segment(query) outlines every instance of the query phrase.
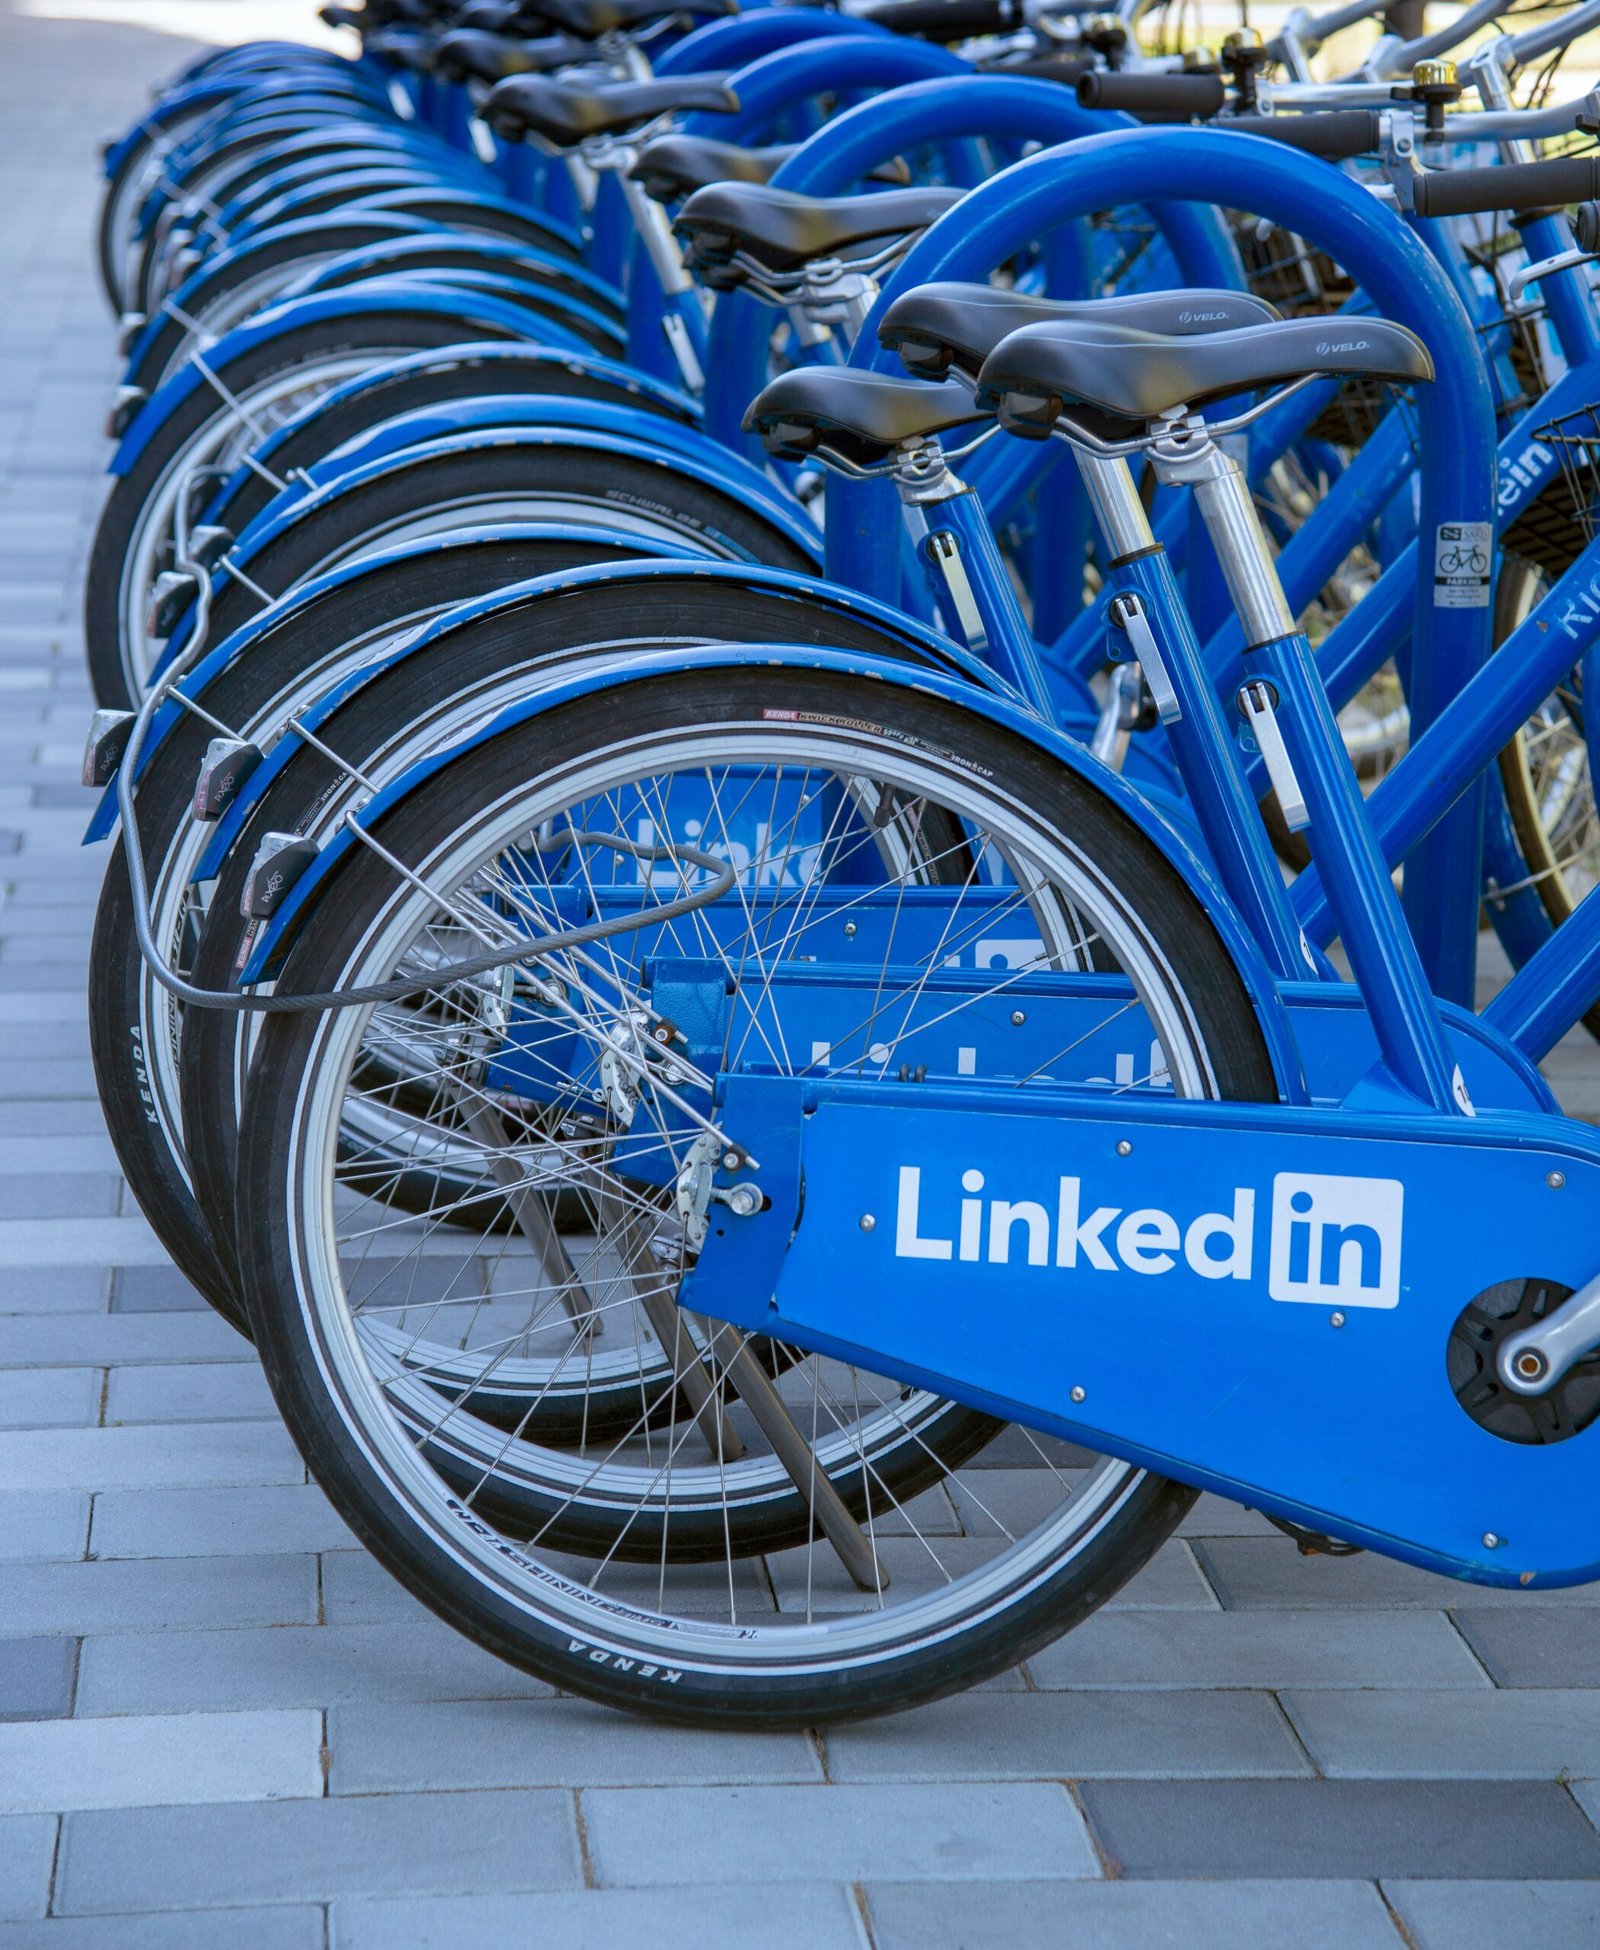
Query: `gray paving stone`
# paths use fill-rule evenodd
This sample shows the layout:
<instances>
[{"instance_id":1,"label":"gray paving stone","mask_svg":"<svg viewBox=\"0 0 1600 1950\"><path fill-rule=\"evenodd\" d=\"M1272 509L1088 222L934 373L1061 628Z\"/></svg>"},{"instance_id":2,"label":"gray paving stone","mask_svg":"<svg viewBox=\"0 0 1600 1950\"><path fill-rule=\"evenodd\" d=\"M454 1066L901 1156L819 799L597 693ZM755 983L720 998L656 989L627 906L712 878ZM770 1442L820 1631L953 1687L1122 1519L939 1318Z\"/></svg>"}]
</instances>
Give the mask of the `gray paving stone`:
<instances>
[{"instance_id":1,"label":"gray paving stone","mask_svg":"<svg viewBox=\"0 0 1600 1950\"><path fill-rule=\"evenodd\" d=\"M159 1313L179 1311L209 1311L209 1305L204 1296L171 1265L127 1267L119 1269L112 1285L111 1308L113 1312L136 1313Z\"/></svg>"},{"instance_id":2,"label":"gray paving stone","mask_svg":"<svg viewBox=\"0 0 1600 1950\"><path fill-rule=\"evenodd\" d=\"M1286 1781L1282 1782L1088 1782L1079 1791L1099 1844L1112 1871L1131 1878L1281 1879L1447 1876L1457 1880L1600 1878L1600 1840L1563 1789L1553 1783L1495 1782Z\"/></svg>"},{"instance_id":3,"label":"gray paving stone","mask_svg":"<svg viewBox=\"0 0 1600 1950\"><path fill-rule=\"evenodd\" d=\"M0 1176L0 1219L35 1218L75 1218L79 1216L111 1216L117 1212L122 1180L112 1174L40 1173Z\"/></svg>"},{"instance_id":4,"label":"gray paving stone","mask_svg":"<svg viewBox=\"0 0 1600 1950\"><path fill-rule=\"evenodd\" d=\"M0 1638L0 1721L40 1720L70 1713L77 1646L71 1638Z\"/></svg>"},{"instance_id":5,"label":"gray paving stone","mask_svg":"<svg viewBox=\"0 0 1600 1950\"><path fill-rule=\"evenodd\" d=\"M1468 1778L1584 1778L1600 1776L1600 1691L1497 1690L1489 1693L1410 1692L1387 1688L1381 1691L1284 1694L1282 1704L1321 1772L1334 1777L1445 1779Z\"/></svg>"},{"instance_id":6,"label":"gray paving stone","mask_svg":"<svg viewBox=\"0 0 1600 1950\"><path fill-rule=\"evenodd\" d=\"M284 1905L254 1910L204 1910L187 1914L54 1918L38 1924L0 1927L0 1950L325 1950L324 1910L310 1905Z\"/></svg>"},{"instance_id":7,"label":"gray paving stone","mask_svg":"<svg viewBox=\"0 0 1600 1950\"><path fill-rule=\"evenodd\" d=\"M73 1312L32 1319L24 1317L0 1325L0 1365L15 1367L87 1365L113 1367L147 1363L165 1364L181 1360L254 1362L253 1350L240 1334L209 1309L200 1315L180 1311L133 1314Z\"/></svg>"},{"instance_id":8,"label":"gray paving stone","mask_svg":"<svg viewBox=\"0 0 1600 1950\"><path fill-rule=\"evenodd\" d=\"M1592 1780L1580 1780L1570 1784L1569 1790L1575 1802L1583 1811L1596 1829L1600 1831L1600 1785Z\"/></svg>"},{"instance_id":9,"label":"gray paving stone","mask_svg":"<svg viewBox=\"0 0 1600 1950\"><path fill-rule=\"evenodd\" d=\"M80 1634L208 1626L284 1625L313 1622L317 1615L315 1559L299 1556L148 1559L0 1567L0 1615L14 1632L68 1632Z\"/></svg>"},{"instance_id":10,"label":"gray paving stone","mask_svg":"<svg viewBox=\"0 0 1600 1950\"><path fill-rule=\"evenodd\" d=\"M429 1616L425 1607L363 1549L339 1548L323 1554L321 1587L324 1621L331 1625L358 1625L394 1621L411 1621ZM346 1536L345 1545L354 1541Z\"/></svg>"},{"instance_id":11,"label":"gray paving stone","mask_svg":"<svg viewBox=\"0 0 1600 1950\"><path fill-rule=\"evenodd\" d=\"M1555 1608L1532 1606L1526 1608L1464 1609L1454 1614L1455 1623L1498 1686L1556 1689L1600 1687L1600 1613L1590 1608Z\"/></svg>"},{"instance_id":12,"label":"gray paving stone","mask_svg":"<svg viewBox=\"0 0 1600 1950\"><path fill-rule=\"evenodd\" d=\"M167 1254L152 1229L139 1217L83 1218L68 1224L46 1219L0 1219L0 1267L42 1265L163 1264Z\"/></svg>"},{"instance_id":13,"label":"gray paving stone","mask_svg":"<svg viewBox=\"0 0 1600 1950\"><path fill-rule=\"evenodd\" d=\"M99 1420L102 1385L102 1372L91 1368L0 1370L0 1429L38 1429L59 1426L94 1426Z\"/></svg>"},{"instance_id":14,"label":"gray paving stone","mask_svg":"<svg viewBox=\"0 0 1600 1950\"><path fill-rule=\"evenodd\" d=\"M83 1098L93 1096L95 1089L92 1065L83 1058L0 1058L0 1101L16 1098Z\"/></svg>"},{"instance_id":15,"label":"gray paving stone","mask_svg":"<svg viewBox=\"0 0 1600 1950\"><path fill-rule=\"evenodd\" d=\"M73 1174L116 1171L116 1157L108 1137L100 1136L0 1138L0 1173L8 1177L43 1171L52 1173ZM29 1037L54 1027L66 1029L71 1026L34 1023L27 1028Z\"/></svg>"},{"instance_id":16,"label":"gray paving stone","mask_svg":"<svg viewBox=\"0 0 1600 1950\"><path fill-rule=\"evenodd\" d=\"M105 1719L79 1718L0 1726L0 1808L20 1813L322 1797L321 1715L309 1710Z\"/></svg>"},{"instance_id":17,"label":"gray paving stone","mask_svg":"<svg viewBox=\"0 0 1600 1950\"><path fill-rule=\"evenodd\" d=\"M1178 1528L1178 1536L1188 1539L1215 1537L1249 1536L1272 1537L1281 1535L1257 1512L1218 1496L1204 1492Z\"/></svg>"},{"instance_id":18,"label":"gray paving stone","mask_svg":"<svg viewBox=\"0 0 1600 1950\"><path fill-rule=\"evenodd\" d=\"M977 1884L967 1886L870 1884L867 1891L875 1950L989 1950L989 1946L1026 1945L1032 1950L1285 1950L1399 1950L1402 1942L1374 1885L1359 1881L1302 1882L1289 1885L1255 1882L1116 1882Z\"/></svg>"},{"instance_id":19,"label":"gray paving stone","mask_svg":"<svg viewBox=\"0 0 1600 1950\"><path fill-rule=\"evenodd\" d=\"M7 1122L14 1127L25 1128L42 1136L85 1135L101 1136L104 1132L104 1120L97 1102L85 1100L65 1100L47 1101L33 1100L25 1103L15 1103L8 1107ZM25 987L31 994L33 985L15 982L8 977L0 983L0 1002L9 999ZM68 1264L100 1264L84 1259ZM8 1276L12 1267L6 1266L3 1273Z\"/></svg>"},{"instance_id":20,"label":"gray paving stone","mask_svg":"<svg viewBox=\"0 0 1600 1950\"><path fill-rule=\"evenodd\" d=\"M359 1894L473 1894L490 1884L500 1889L578 1888L583 1880L572 1797L558 1791L404 1795L69 1814L64 1826L54 1908L63 1915L149 1911L325 1900Z\"/></svg>"},{"instance_id":21,"label":"gray paving stone","mask_svg":"<svg viewBox=\"0 0 1600 1950\"><path fill-rule=\"evenodd\" d=\"M0 1432L0 1481L15 1489L94 1489L111 1482L127 1489L208 1484L304 1482L304 1468L287 1435L277 1425L191 1424L113 1429Z\"/></svg>"},{"instance_id":22,"label":"gray paving stone","mask_svg":"<svg viewBox=\"0 0 1600 1950\"><path fill-rule=\"evenodd\" d=\"M83 1556L88 1536L90 1500L87 1494L59 1491L41 1493L0 1491L0 1561L76 1558Z\"/></svg>"},{"instance_id":23,"label":"gray paving stone","mask_svg":"<svg viewBox=\"0 0 1600 1950\"><path fill-rule=\"evenodd\" d=\"M95 1498L91 1546L98 1558L209 1556L264 1553L349 1552L355 1540L317 1487L303 1484L271 1486L105 1492ZM324 1601L326 1617L327 1572L324 1566Z\"/></svg>"},{"instance_id":24,"label":"gray paving stone","mask_svg":"<svg viewBox=\"0 0 1600 1950\"><path fill-rule=\"evenodd\" d=\"M1241 1686L1257 1688L1403 1685L1414 1687L1483 1687L1486 1683L1482 1670L1442 1615L1343 1611L1314 1617L1301 1613L1128 1612L1099 1614L1029 1659L1029 1670L1042 1688L1130 1687L1175 1689Z\"/></svg>"},{"instance_id":25,"label":"gray paving stone","mask_svg":"<svg viewBox=\"0 0 1600 1950\"><path fill-rule=\"evenodd\" d=\"M106 1425L275 1419L276 1411L263 1374L253 1362L194 1363L111 1368L106 1397L105 1417Z\"/></svg>"},{"instance_id":26,"label":"gray paving stone","mask_svg":"<svg viewBox=\"0 0 1600 1950\"><path fill-rule=\"evenodd\" d=\"M725 1944L755 1950L870 1950L851 1892L839 1887L790 1887L776 1904L764 1893L747 1889L609 1890L451 1899L336 1901L330 1913L330 1950L481 1950L490 1945L537 1945L539 1950L690 1950Z\"/></svg>"},{"instance_id":27,"label":"gray paving stone","mask_svg":"<svg viewBox=\"0 0 1600 1950\"><path fill-rule=\"evenodd\" d=\"M0 1272L0 1316L35 1316L61 1312L104 1313L112 1276L106 1268L87 1266L56 1266L52 1267L5 1269ZM9 1321L0 1323L0 1361L6 1359L14 1330Z\"/></svg>"},{"instance_id":28,"label":"gray paving stone","mask_svg":"<svg viewBox=\"0 0 1600 1950\"><path fill-rule=\"evenodd\" d=\"M1236 1609L1349 1607L1373 1610L1387 1608L1442 1609L1506 1604L1524 1610L1535 1604L1600 1606L1600 1585L1502 1590L1449 1579L1370 1553L1348 1558L1303 1557L1290 1539L1214 1538L1195 1544L1196 1554L1225 1606Z\"/></svg>"},{"instance_id":29,"label":"gray paving stone","mask_svg":"<svg viewBox=\"0 0 1600 1950\"><path fill-rule=\"evenodd\" d=\"M54 1816L0 1816L0 1919L37 1918L46 1913L58 1826Z\"/></svg>"},{"instance_id":30,"label":"gray paving stone","mask_svg":"<svg viewBox=\"0 0 1600 1950\"><path fill-rule=\"evenodd\" d=\"M297 1627L102 1635L85 1640L80 1663L78 1709L84 1713L169 1712L255 1706L334 1705L365 1702L549 1697L554 1689L489 1656L443 1623L430 1619L411 1625Z\"/></svg>"},{"instance_id":31,"label":"gray paving stone","mask_svg":"<svg viewBox=\"0 0 1600 1950\"><path fill-rule=\"evenodd\" d=\"M1091 1876L1100 1873L1080 1815L1064 1788L1044 1784L924 1785L597 1790L582 1795L590 1861L602 1887L696 1883L705 1875L694 1837L717 1836L720 1872L727 1881L772 1884L823 1880L1007 1880Z\"/></svg>"},{"instance_id":32,"label":"gray paving stone","mask_svg":"<svg viewBox=\"0 0 1600 1950\"><path fill-rule=\"evenodd\" d=\"M1312 1772L1270 1697L1242 1692L1183 1692L1179 1693L965 1694L909 1713L830 1728L823 1735L831 1779L841 1781L1219 1777L1303 1776Z\"/></svg>"},{"instance_id":33,"label":"gray paving stone","mask_svg":"<svg viewBox=\"0 0 1600 1950\"><path fill-rule=\"evenodd\" d=\"M1504 1883L1424 1881L1385 1881L1384 1894L1404 1924L1415 1950L1556 1950L1556 1946L1579 1946L1600 1942L1600 1883L1522 1881Z\"/></svg>"},{"instance_id":34,"label":"gray paving stone","mask_svg":"<svg viewBox=\"0 0 1600 1950\"><path fill-rule=\"evenodd\" d=\"M409 1792L429 1788L509 1788L537 1785L588 1787L820 1782L822 1771L814 1742L803 1733L717 1733L633 1721L580 1700L552 1698L513 1702L344 1706L329 1713L330 1791L337 1794Z\"/></svg>"}]
</instances>

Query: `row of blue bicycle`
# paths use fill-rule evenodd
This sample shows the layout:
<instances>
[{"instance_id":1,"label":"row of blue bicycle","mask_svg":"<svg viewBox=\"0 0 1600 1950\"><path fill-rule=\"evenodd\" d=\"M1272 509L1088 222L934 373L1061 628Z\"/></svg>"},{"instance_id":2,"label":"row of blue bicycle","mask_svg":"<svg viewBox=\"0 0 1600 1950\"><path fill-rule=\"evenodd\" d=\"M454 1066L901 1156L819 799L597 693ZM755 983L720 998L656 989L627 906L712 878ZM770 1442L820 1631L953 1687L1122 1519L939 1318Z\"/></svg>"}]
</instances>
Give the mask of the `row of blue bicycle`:
<instances>
[{"instance_id":1,"label":"row of blue bicycle","mask_svg":"<svg viewBox=\"0 0 1600 1950\"><path fill-rule=\"evenodd\" d=\"M117 443L85 595L96 838L120 828L97 917L89 1006L100 1094L127 1178L178 1266L255 1346L305 1461L357 1534L418 1596L484 1646L571 1691L697 1724L794 1725L911 1704L978 1681L1075 1625L1141 1568L1205 1488L1259 1508L1312 1552L1365 1547L1481 1584L1545 1587L1600 1579L1600 1137L1561 1112L1538 1063L1576 1025L1600 1026L1600 843L1584 697L1599 639L1600 99L1574 84L1600 0L1521 24L1485 0L1430 37L1387 32L1376 0L1184 47L1176 9L1094 12L1055 0L889 0L739 9L727 0L372 0L324 10L340 48L258 43L198 61L108 150L99 261L125 364L107 428ZM1473 1007L1485 925L1516 971L1486 1008Z\"/></svg>"}]
</instances>

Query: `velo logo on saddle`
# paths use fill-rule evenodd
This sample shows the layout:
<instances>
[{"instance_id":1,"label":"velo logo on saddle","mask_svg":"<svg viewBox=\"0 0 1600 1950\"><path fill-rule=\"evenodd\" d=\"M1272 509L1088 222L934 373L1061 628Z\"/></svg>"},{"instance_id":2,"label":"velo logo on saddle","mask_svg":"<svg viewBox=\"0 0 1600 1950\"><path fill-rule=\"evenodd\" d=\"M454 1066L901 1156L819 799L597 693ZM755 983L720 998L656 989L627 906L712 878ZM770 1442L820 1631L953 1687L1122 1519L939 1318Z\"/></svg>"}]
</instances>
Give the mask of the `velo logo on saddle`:
<instances>
[{"instance_id":1,"label":"velo logo on saddle","mask_svg":"<svg viewBox=\"0 0 1600 1950\"><path fill-rule=\"evenodd\" d=\"M1205 1280L1250 1280L1255 1276L1258 1194L1254 1187L1234 1187L1230 1208L1180 1216L1164 1208L1097 1205L1079 1176L1059 1175L1051 1207L1041 1200L986 1197L985 1174L973 1168L960 1173L960 1199L924 1202L923 1169L900 1166L894 1252L900 1258L1053 1268L1064 1271L1159 1276L1182 1266ZM1267 1257L1268 1294L1276 1301L1388 1309L1398 1305L1403 1222L1403 1184L1390 1179L1279 1172L1272 1181Z\"/></svg>"}]
</instances>

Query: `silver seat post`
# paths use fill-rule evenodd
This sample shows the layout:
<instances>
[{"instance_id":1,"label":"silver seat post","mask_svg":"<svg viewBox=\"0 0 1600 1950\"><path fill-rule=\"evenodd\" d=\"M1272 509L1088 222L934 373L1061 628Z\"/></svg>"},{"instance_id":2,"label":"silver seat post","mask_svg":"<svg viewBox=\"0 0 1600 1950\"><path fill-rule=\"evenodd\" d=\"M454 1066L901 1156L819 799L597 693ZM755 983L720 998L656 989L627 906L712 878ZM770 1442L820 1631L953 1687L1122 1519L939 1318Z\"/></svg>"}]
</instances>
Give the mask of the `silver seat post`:
<instances>
[{"instance_id":1,"label":"silver seat post","mask_svg":"<svg viewBox=\"0 0 1600 1950\"><path fill-rule=\"evenodd\" d=\"M1199 416L1168 417L1170 428L1157 438L1149 449L1156 476L1164 484L1190 487L1220 563L1233 605L1244 629L1247 648L1293 634L1296 626L1247 482L1236 460L1218 445Z\"/></svg>"}]
</instances>

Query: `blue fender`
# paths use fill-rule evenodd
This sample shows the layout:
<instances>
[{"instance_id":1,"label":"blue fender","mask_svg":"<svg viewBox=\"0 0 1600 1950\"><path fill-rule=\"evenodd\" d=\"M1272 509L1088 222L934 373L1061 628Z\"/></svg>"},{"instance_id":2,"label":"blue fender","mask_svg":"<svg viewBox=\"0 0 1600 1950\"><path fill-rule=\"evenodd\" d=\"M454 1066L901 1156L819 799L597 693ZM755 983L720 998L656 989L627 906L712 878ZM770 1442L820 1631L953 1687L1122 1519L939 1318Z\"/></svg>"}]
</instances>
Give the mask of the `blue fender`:
<instances>
[{"instance_id":1,"label":"blue fender","mask_svg":"<svg viewBox=\"0 0 1600 1950\"><path fill-rule=\"evenodd\" d=\"M330 169L324 157L305 159L286 170L258 180L220 209L212 222L217 233L235 241L293 214L302 199L323 197L329 186ZM349 191L337 207L346 207L388 190L410 188L422 183L471 195L481 187L478 168L466 157L457 158L454 166L429 164L424 168L400 155L384 159L358 149L350 159L353 166L339 173L340 187Z\"/></svg>"},{"instance_id":2,"label":"blue fender","mask_svg":"<svg viewBox=\"0 0 1600 1950\"><path fill-rule=\"evenodd\" d=\"M213 282L256 249L287 237L309 241L341 219L342 213L320 213L267 228L208 257L147 322L130 347L123 375L124 383L141 384L141 368L163 332L173 326L172 310L194 317L205 305ZM444 231L444 227L421 218L390 212L364 212L362 221L392 234L394 242ZM285 290L275 302L299 294Z\"/></svg>"},{"instance_id":3,"label":"blue fender","mask_svg":"<svg viewBox=\"0 0 1600 1950\"><path fill-rule=\"evenodd\" d=\"M342 484L366 482L393 457L425 448L430 456L453 447L479 448L515 429L611 434L636 449L671 455L695 466L695 472L745 496L753 491L746 464L692 426L645 409L574 397L486 393L399 413L313 466L283 488L240 533L217 573L220 582L233 559L246 568L253 554L315 503L324 504ZM791 516L798 512L768 481L760 482L772 507ZM814 526L804 530L813 551L819 543Z\"/></svg>"},{"instance_id":4,"label":"blue fender","mask_svg":"<svg viewBox=\"0 0 1600 1950\"><path fill-rule=\"evenodd\" d=\"M259 75L234 75L230 77L207 74L196 78L192 84L172 88L103 153L103 173L113 179L153 127L161 129L178 120L186 109L211 103L219 106L239 96L244 90L263 87L265 78ZM370 86L341 88L342 70L320 66L306 70L307 79L321 90L348 94L351 99L377 99ZM274 85L280 91L284 84L280 79Z\"/></svg>"},{"instance_id":5,"label":"blue fender","mask_svg":"<svg viewBox=\"0 0 1600 1950\"><path fill-rule=\"evenodd\" d=\"M387 219L396 234L345 252L305 273L286 296L305 295L328 287L328 280L336 275L349 282L353 270L364 276L409 275L425 268L429 239L445 239L453 251L469 253L489 270L499 268L517 276L516 266L532 261L548 265L560 281L590 295L599 315L608 318L622 309L621 293L586 267L561 256L544 256L535 245L485 233L466 233L427 219L390 212L362 211L363 223ZM295 228L311 235L324 218L300 219ZM269 234L281 238L281 227Z\"/></svg>"},{"instance_id":6,"label":"blue fender","mask_svg":"<svg viewBox=\"0 0 1600 1950\"><path fill-rule=\"evenodd\" d=\"M1305 1101L1300 1059L1277 988L1252 939L1208 867L1126 781L1016 700L936 669L898 663L886 657L783 644L706 646L695 651L695 669L811 669L865 677L886 685L937 695L1000 727L1097 788L1166 859L1194 893L1228 948L1261 1021L1281 1089L1289 1102ZM625 669L571 669L534 694L478 726L458 742L419 761L377 793L353 815L356 826L368 831L437 772L506 732L589 694L683 672L683 652L643 653ZM358 841L344 824L325 844L259 934L237 979L242 987L259 981L339 860Z\"/></svg>"},{"instance_id":7,"label":"blue fender","mask_svg":"<svg viewBox=\"0 0 1600 1950\"><path fill-rule=\"evenodd\" d=\"M662 468L738 496L811 557L820 555L821 536L799 503L769 478L694 428L640 409L581 399L510 395L478 401L463 400L401 416L362 442L358 453L372 453L366 464L355 464L356 455L322 463L310 472L319 485L313 494L298 496L289 488L247 526L234 548L245 561L288 522L392 468L426 460L450 451L511 444L576 446L646 458ZM431 423L448 430L429 440L409 437Z\"/></svg>"},{"instance_id":8,"label":"blue fender","mask_svg":"<svg viewBox=\"0 0 1600 1950\"><path fill-rule=\"evenodd\" d=\"M643 558L589 567L513 585L452 609L415 637L361 666L297 714L299 725L313 734L353 693L378 674L484 616L514 611L538 601L559 600L596 583L651 582L665 578L725 581L742 589L754 587L863 617L903 641L911 656L989 687L999 687L992 672L958 646L884 606L783 571L712 562L685 551L679 556ZM213 875L249 816L252 805L305 742L299 731L285 729L242 789L195 868L196 880ZM115 822L115 790L108 793Z\"/></svg>"},{"instance_id":9,"label":"blue fender","mask_svg":"<svg viewBox=\"0 0 1600 1950\"><path fill-rule=\"evenodd\" d=\"M616 539L609 531L576 523L511 522L451 531L443 535L416 538L346 560L288 593L281 601L257 613L207 653L174 687L174 696L190 701L202 700L211 685L242 658L248 657L265 636L296 625L296 619L338 588L382 573L390 564L424 553L435 555L452 549L533 534L606 543ZM157 711L143 741L134 775L136 782L143 777L169 735L188 716L184 705L168 701ZM113 832L119 817L115 777L101 795L87 825L83 844L93 844Z\"/></svg>"},{"instance_id":10,"label":"blue fender","mask_svg":"<svg viewBox=\"0 0 1600 1950\"><path fill-rule=\"evenodd\" d=\"M381 281L391 285L450 289L499 297L509 302L526 305L544 320L548 338L565 346L594 348L596 338L603 339L620 353L623 335L616 318L598 311L568 293L492 264L439 267L423 265L395 268L381 275ZM284 293L286 299L308 294L317 289L352 289L373 280L328 286L309 280Z\"/></svg>"},{"instance_id":11,"label":"blue fender","mask_svg":"<svg viewBox=\"0 0 1600 1950\"><path fill-rule=\"evenodd\" d=\"M506 407L527 410L499 419L495 401L488 402L482 425L468 425L442 438L402 445L365 464L337 471L309 494L287 487L250 523L214 575L219 587L226 581L231 565L244 570L273 539L308 513L361 488L376 478L453 452L519 445L535 448L558 446L629 455L738 499L812 559L821 557L821 537L800 506L747 462L695 432L653 415L597 402L540 399L510 398ZM191 609L172 631L155 671L158 676L181 651L187 639ZM614 416L609 425L629 425L630 432L608 431L604 415ZM565 416L572 424L562 424L565 408L586 409ZM463 412L472 412L475 402L462 402ZM431 412L425 408L417 417L426 422Z\"/></svg>"},{"instance_id":12,"label":"blue fender","mask_svg":"<svg viewBox=\"0 0 1600 1950\"><path fill-rule=\"evenodd\" d=\"M376 314L421 313L459 321L464 339L498 333L505 338L536 342L544 335L545 321L537 315L497 298L441 287L378 282L276 304L223 336L206 353L208 368L222 376L232 361L261 345L318 320ZM141 408L110 461L109 472L122 476L134 465L159 427L185 400L208 383L192 363L168 379Z\"/></svg>"},{"instance_id":13,"label":"blue fender","mask_svg":"<svg viewBox=\"0 0 1600 1950\"><path fill-rule=\"evenodd\" d=\"M574 352L521 342L494 340L406 354L379 367L357 375L324 394L275 429L253 452L253 459L272 471L283 446L296 438L306 424L369 391L381 389L406 373L464 364L480 371L483 394L497 395L496 373L512 365L558 363L569 371L588 371L634 396L640 406L692 425L699 422L699 404L674 388L634 372L632 368L593 352ZM206 510L205 520L226 522L230 486L224 483Z\"/></svg>"}]
</instances>

